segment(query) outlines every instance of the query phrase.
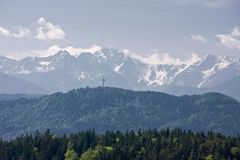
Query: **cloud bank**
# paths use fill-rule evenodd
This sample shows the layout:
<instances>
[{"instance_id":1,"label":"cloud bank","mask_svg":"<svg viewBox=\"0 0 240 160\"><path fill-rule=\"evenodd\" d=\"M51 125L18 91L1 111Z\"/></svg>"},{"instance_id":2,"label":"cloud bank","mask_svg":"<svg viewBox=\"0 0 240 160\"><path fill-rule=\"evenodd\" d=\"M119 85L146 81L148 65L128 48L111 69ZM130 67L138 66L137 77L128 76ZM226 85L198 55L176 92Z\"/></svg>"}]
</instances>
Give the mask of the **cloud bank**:
<instances>
[{"instance_id":1,"label":"cloud bank","mask_svg":"<svg viewBox=\"0 0 240 160\"><path fill-rule=\"evenodd\" d=\"M88 48L72 47L74 46L61 47L58 45L53 45L51 46L45 50L31 50L24 53L27 53L27 56L28 56L37 57L45 57L50 56L55 54L61 50L69 51L70 55L74 56L78 56L80 54L84 52L88 52L93 54L97 51L101 49L101 47L97 45L94 45ZM26 56L22 55L20 55L22 56L17 58L19 59L25 57L26 57Z\"/></svg>"},{"instance_id":2,"label":"cloud bank","mask_svg":"<svg viewBox=\"0 0 240 160\"><path fill-rule=\"evenodd\" d=\"M165 64L176 65L185 64L189 65L194 63L200 60L200 57L195 53L191 53L191 56L186 59L182 60L184 59L176 58L172 57L169 53L163 53L155 52L149 55L145 56L130 52L129 50L125 49L122 51L129 56L133 58L137 59L145 63L153 65L161 64Z\"/></svg>"},{"instance_id":3,"label":"cloud bank","mask_svg":"<svg viewBox=\"0 0 240 160\"><path fill-rule=\"evenodd\" d=\"M37 35L34 37L41 40L60 40L64 39L65 35L65 33L63 29L58 25L54 25L53 23L49 22L46 21L45 18L42 17L38 19L38 25L39 25L37 29Z\"/></svg>"},{"instance_id":4,"label":"cloud bank","mask_svg":"<svg viewBox=\"0 0 240 160\"><path fill-rule=\"evenodd\" d=\"M43 57L52 56L56 54L58 52L63 50L68 51L70 55L77 57L78 56L82 53L88 52L89 53L94 54L98 51L102 49L103 48L97 45L94 45L88 48L83 48L71 46L61 47L58 45L52 45L46 49L38 50L31 50L18 52L12 53L8 56L9 58L18 59L18 60L27 57ZM153 65L161 64L178 65L185 64L189 65L194 63L200 60L200 57L195 53L191 53L191 54L188 58L184 59L177 58L173 57L168 53L160 53L156 51L154 53L150 54L142 55L131 52L129 50L125 49L121 51L123 52L122 53L134 59L136 59L145 63Z\"/></svg>"},{"instance_id":5,"label":"cloud bank","mask_svg":"<svg viewBox=\"0 0 240 160\"><path fill-rule=\"evenodd\" d=\"M219 34L215 36L219 39L219 43L218 44L224 47L231 49L235 49L240 50L240 26L237 26L233 28L231 32L232 33L224 34Z\"/></svg>"},{"instance_id":6,"label":"cloud bank","mask_svg":"<svg viewBox=\"0 0 240 160\"><path fill-rule=\"evenodd\" d=\"M28 28L27 28L20 26L14 28L18 28L14 31L10 31L12 30L0 26L0 36L6 37L9 38L23 38L30 37L41 40L62 40L64 39L66 35L63 29L59 26L45 20L46 19L42 17L38 19L36 28L32 31ZM36 35L32 36L32 34L33 33ZM36 29L36 33L35 31Z\"/></svg>"},{"instance_id":7,"label":"cloud bank","mask_svg":"<svg viewBox=\"0 0 240 160\"><path fill-rule=\"evenodd\" d=\"M203 43L207 43L207 39L203 37L200 35L196 35L192 34L191 36L192 40Z\"/></svg>"},{"instance_id":8,"label":"cloud bank","mask_svg":"<svg viewBox=\"0 0 240 160\"><path fill-rule=\"evenodd\" d=\"M31 36L31 32L30 29L22 27L17 27L17 30L15 32L11 31L10 30L0 26L0 36L9 37L18 38L22 38L29 37Z\"/></svg>"}]
</instances>

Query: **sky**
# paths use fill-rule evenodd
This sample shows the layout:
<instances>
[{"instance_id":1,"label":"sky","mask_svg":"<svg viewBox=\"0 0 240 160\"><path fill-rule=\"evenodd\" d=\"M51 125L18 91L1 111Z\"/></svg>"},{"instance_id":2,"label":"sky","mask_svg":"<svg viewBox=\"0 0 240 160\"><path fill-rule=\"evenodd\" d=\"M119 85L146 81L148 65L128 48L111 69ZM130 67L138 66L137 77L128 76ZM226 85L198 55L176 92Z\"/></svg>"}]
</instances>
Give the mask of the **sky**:
<instances>
[{"instance_id":1,"label":"sky","mask_svg":"<svg viewBox=\"0 0 240 160\"><path fill-rule=\"evenodd\" d=\"M208 54L212 54L218 56L227 56L240 57L240 0L136 0L50 0L0 0L0 55L18 59L29 56L47 56L53 54L61 49L66 49L71 52L90 51L94 51L100 47L112 47L145 56L166 57L179 58L185 60L195 57L202 57Z\"/></svg>"}]
</instances>

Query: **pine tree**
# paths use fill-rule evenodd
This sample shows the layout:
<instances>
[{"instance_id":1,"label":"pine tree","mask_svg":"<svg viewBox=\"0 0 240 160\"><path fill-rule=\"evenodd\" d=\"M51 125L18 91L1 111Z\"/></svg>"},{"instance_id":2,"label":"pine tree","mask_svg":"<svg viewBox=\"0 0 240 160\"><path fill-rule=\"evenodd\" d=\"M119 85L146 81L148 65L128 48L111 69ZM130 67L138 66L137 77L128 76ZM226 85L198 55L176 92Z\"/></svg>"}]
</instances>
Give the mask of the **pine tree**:
<instances>
[{"instance_id":1,"label":"pine tree","mask_svg":"<svg viewBox=\"0 0 240 160\"><path fill-rule=\"evenodd\" d=\"M66 150L65 156L65 160L78 160L78 158L79 160L78 155L73 148L73 144L70 142L68 144L67 152Z\"/></svg>"}]
</instances>

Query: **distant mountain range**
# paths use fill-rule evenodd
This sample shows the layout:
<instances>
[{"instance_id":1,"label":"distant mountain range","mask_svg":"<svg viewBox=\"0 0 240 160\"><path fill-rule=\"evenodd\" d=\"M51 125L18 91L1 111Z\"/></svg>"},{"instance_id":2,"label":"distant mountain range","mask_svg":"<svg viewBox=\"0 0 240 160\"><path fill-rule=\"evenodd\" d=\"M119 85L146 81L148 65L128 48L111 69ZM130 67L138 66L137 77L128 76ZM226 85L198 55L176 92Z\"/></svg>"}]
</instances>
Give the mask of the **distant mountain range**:
<instances>
[{"instance_id":1,"label":"distant mountain range","mask_svg":"<svg viewBox=\"0 0 240 160\"><path fill-rule=\"evenodd\" d=\"M136 90L147 90L162 91L173 94L196 94L211 91L220 92L240 100L240 89L239 85L240 65L240 59L231 57L218 57L211 55L207 56L195 63L191 64L158 64L154 65L143 62L141 59L133 57L125 52L112 48L103 48L93 53L86 52L73 55L63 50L51 56L42 58L38 57L30 57L19 60L12 59L1 56L0 59L0 72L7 74L26 81L30 82L48 90L48 93L52 93L58 91L67 91L74 88L89 86L97 86L101 85L101 79L105 76L107 86L117 87Z\"/></svg>"},{"instance_id":2,"label":"distant mountain range","mask_svg":"<svg viewBox=\"0 0 240 160\"><path fill-rule=\"evenodd\" d=\"M99 132L110 130L133 130L153 128L171 128L178 127L184 129L190 129L194 131L212 131L235 135L240 133L240 121L239 117L240 113L240 103L230 97L217 93L207 93L202 95L188 96L182 96L178 97L158 92L147 91L143 92L137 92L123 89L98 87L98 88L75 89L65 93L56 93L46 96L29 99L23 98L16 100L0 101L0 137L10 138L25 132L33 132L38 129L42 131L48 128L57 133L73 133L81 130L94 129Z\"/></svg>"},{"instance_id":3,"label":"distant mountain range","mask_svg":"<svg viewBox=\"0 0 240 160\"><path fill-rule=\"evenodd\" d=\"M0 93L10 94L19 93L39 94L43 93L42 94L47 92L47 90L31 82L18 78L2 73L0 73ZM0 98L1 100L1 95Z\"/></svg>"},{"instance_id":4,"label":"distant mountain range","mask_svg":"<svg viewBox=\"0 0 240 160\"><path fill-rule=\"evenodd\" d=\"M0 94L0 101L8 101L15 100L23 98L28 99L35 98L43 96L44 95L38 94Z\"/></svg>"}]
</instances>

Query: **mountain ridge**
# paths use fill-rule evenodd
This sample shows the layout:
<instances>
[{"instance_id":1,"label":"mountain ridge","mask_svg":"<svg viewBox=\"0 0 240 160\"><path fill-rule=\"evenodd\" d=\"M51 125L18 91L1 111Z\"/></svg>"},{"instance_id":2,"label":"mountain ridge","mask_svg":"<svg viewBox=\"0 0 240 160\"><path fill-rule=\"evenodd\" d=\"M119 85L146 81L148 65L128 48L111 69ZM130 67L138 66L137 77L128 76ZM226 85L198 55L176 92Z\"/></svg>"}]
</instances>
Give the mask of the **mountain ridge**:
<instances>
[{"instance_id":1,"label":"mountain ridge","mask_svg":"<svg viewBox=\"0 0 240 160\"><path fill-rule=\"evenodd\" d=\"M186 96L175 96L159 92L151 91L135 91L116 88L104 87L99 87L95 88L84 88L72 90L66 93L58 92L53 94L40 97L36 97L31 99L22 98L17 100L7 101L0 101L0 136L5 137L13 137L22 133L30 133L36 130L44 130L48 128L57 133L71 133L83 130L94 129L99 132L103 132L107 130L133 130L153 128L173 128L177 127L185 129L190 129L194 131L209 131L220 132L226 134L237 134L240 132L239 128L240 122L239 118L240 110L240 103L233 98L217 93L209 93L201 95Z\"/></svg>"},{"instance_id":2,"label":"mountain ridge","mask_svg":"<svg viewBox=\"0 0 240 160\"><path fill-rule=\"evenodd\" d=\"M108 86L137 90L149 90L162 91L166 88L181 87L193 88L194 90L198 90L217 91L213 89L227 81L240 75L240 60L236 58L224 56L220 57L209 55L191 64L149 64L145 62L140 58L123 51L113 48L102 48L94 52L84 52L74 55L66 51L62 50L53 55L46 57L29 57L18 60L14 60L4 57L0 57L0 71L6 74L32 82L45 88L48 88L50 93L61 91L65 92L74 88L76 88L88 86L95 87L101 84L101 79L105 77ZM219 90L223 93L229 95L227 91ZM180 94L188 94L188 92L183 92Z\"/></svg>"},{"instance_id":3,"label":"mountain ridge","mask_svg":"<svg viewBox=\"0 0 240 160\"><path fill-rule=\"evenodd\" d=\"M0 93L3 94L17 94L15 93L24 94L22 93L29 94L44 94L48 93L47 90L31 82L12 76L0 72L0 82L1 80L0 89Z\"/></svg>"}]
</instances>

